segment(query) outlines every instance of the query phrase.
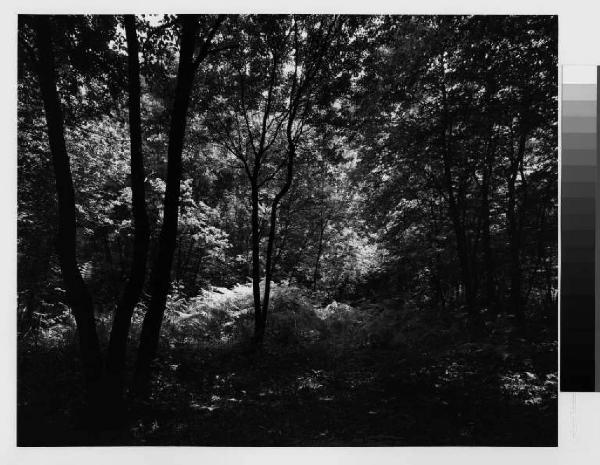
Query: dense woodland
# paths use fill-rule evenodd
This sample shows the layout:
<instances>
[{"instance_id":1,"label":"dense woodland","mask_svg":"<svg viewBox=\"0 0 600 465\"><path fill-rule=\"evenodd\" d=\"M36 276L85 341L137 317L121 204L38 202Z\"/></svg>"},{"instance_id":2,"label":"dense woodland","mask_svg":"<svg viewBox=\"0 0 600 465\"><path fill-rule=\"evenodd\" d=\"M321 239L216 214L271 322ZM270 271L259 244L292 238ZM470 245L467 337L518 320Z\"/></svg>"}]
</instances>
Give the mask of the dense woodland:
<instances>
[{"instance_id":1,"label":"dense woodland","mask_svg":"<svg viewBox=\"0 0 600 465\"><path fill-rule=\"evenodd\" d=\"M554 445L557 432L557 18L548 16L363 16L305 15L21 16L18 34L18 442L27 445Z\"/></svg>"}]
</instances>

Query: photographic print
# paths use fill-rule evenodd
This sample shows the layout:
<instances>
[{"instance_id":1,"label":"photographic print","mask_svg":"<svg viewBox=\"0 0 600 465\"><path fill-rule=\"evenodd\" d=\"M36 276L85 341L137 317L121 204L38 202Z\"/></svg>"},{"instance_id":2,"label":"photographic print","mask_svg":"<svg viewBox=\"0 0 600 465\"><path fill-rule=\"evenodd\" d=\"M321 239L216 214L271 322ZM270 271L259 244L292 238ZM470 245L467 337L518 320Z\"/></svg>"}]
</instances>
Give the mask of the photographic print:
<instances>
[{"instance_id":1,"label":"photographic print","mask_svg":"<svg viewBox=\"0 0 600 465\"><path fill-rule=\"evenodd\" d=\"M17 443L25 446L557 446L558 24L557 16L269 15L18 15L18 164Z\"/></svg>"}]
</instances>

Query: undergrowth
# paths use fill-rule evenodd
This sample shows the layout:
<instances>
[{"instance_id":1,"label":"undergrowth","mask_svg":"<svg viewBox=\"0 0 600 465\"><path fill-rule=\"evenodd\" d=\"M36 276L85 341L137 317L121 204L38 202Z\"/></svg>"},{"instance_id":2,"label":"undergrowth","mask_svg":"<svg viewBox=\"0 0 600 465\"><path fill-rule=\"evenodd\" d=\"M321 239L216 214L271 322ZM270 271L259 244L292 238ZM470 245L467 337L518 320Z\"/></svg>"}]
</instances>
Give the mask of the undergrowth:
<instances>
[{"instance_id":1,"label":"undergrowth","mask_svg":"<svg viewBox=\"0 0 600 465\"><path fill-rule=\"evenodd\" d=\"M252 287L249 283L228 288L213 287L192 298L181 294L176 285L169 297L163 325L151 403L131 412L129 427L102 438L85 436L74 427L77 405L81 401L74 322L67 309L60 309L50 318L40 320L38 330L22 337L19 344L19 401L20 443L98 444L273 445L420 445L435 444L520 445L551 445L555 439L557 386L556 377L556 345L551 329L540 331L536 340L529 340L517 332L510 315L486 320L476 337L465 329L459 316L424 307L418 301L390 299L338 302L304 288L285 284L274 284L263 351L252 351L253 311ZM145 308L140 304L134 315L128 363L131 367ZM107 343L110 314L99 317L100 334Z\"/></svg>"}]
</instances>

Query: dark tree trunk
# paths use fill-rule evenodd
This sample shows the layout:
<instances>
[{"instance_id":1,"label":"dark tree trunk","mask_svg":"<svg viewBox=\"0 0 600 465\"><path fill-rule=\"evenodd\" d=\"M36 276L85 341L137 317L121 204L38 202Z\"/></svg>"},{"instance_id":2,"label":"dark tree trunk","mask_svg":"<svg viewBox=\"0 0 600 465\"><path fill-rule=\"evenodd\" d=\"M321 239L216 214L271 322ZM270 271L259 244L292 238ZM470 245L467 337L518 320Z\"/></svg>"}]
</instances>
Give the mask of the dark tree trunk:
<instances>
[{"instance_id":1,"label":"dark tree trunk","mask_svg":"<svg viewBox=\"0 0 600 465\"><path fill-rule=\"evenodd\" d=\"M483 172L483 177L481 185L481 213L482 221L481 226L483 254L483 267L485 279L485 303L488 309L492 314L496 314L498 310L496 298L496 291L495 276L496 272L494 255L492 250L491 231L490 192L493 185L494 166L497 142L497 138L495 137L494 124L496 105L493 97L497 90L497 86L493 75L487 73L486 78L486 92L484 102L485 113L487 117L486 132L489 134L486 145Z\"/></svg>"},{"instance_id":2,"label":"dark tree trunk","mask_svg":"<svg viewBox=\"0 0 600 465\"><path fill-rule=\"evenodd\" d=\"M272 101L271 100L278 69L277 63L278 57L274 55L266 106L263 114L262 125L258 146L255 150L253 141L252 145L255 155L255 160L252 174L244 160L246 171L251 182L252 196L252 266L253 290L255 313L255 327L254 342L259 347L263 342L270 298L270 290L273 273L273 253L275 236L277 228L277 212L279 204L288 191L292 183L294 160L296 153L296 139L298 135L293 129L301 104L302 95L308 95L308 89L323 58L323 54L328 46L328 40L323 40L319 57L306 72L301 85L298 78L298 64L299 50L295 51L296 68L293 74L286 128L287 147L286 156L287 173L284 184L273 200L271 207L269 229L265 262L265 281L264 292L261 306L260 279L260 244L258 214L260 184L259 179L262 158L268 149L265 143L269 125L268 120ZM295 46L298 47L298 29L294 25L295 37ZM329 28L331 34L338 21L334 19ZM308 100L304 110L308 109ZM243 83L241 87L243 93Z\"/></svg>"},{"instance_id":3,"label":"dark tree trunk","mask_svg":"<svg viewBox=\"0 0 600 465\"><path fill-rule=\"evenodd\" d=\"M487 150L481 190L482 203L481 208L482 222L482 233L483 253L485 276L485 301L488 309L494 313L497 311L495 285L494 281L495 271L495 264L491 244L491 232L490 203L489 196L492 174L492 169L494 158L494 142L490 140L490 145Z\"/></svg>"},{"instance_id":4,"label":"dark tree trunk","mask_svg":"<svg viewBox=\"0 0 600 465\"><path fill-rule=\"evenodd\" d=\"M453 156L451 146L451 140L452 134L451 123L447 106L446 88L442 85L443 114L442 115L442 130L441 134L442 142L442 148L443 174L448 203L449 214L454 230L456 241L456 245L460 268L461 281L464 287L465 302L467 311L471 317L475 317L475 289L472 266L470 258L468 239L465 225L461 217L461 211L465 208L461 204L461 197L454 187L452 168Z\"/></svg>"},{"instance_id":5,"label":"dark tree trunk","mask_svg":"<svg viewBox=\"0 0 600 465\"><path fill-rule=\"evenodd\" d=\"M518 320L522 322L524 318L522 302L522 275L520 259L521 237L521 232L518 223L518 219L516 191L516 180L519 169L520 161L523 158L525 149L526 135L523 133L519 138L518 153L511 161L507 190L508 190L508 204L507 208L509 240L509 262L510 284L510 301L512 309Z\"/></svg>"},{"instance_id":6,"label":"dark tree trunk","mask_svg":"<svg viewBox=\"0 0 600 465\"><path fill-rule=\"evenodd\" d=\"M453 185L449 150L446 146L443 159L444 165L444 175L448 199L448 203L450 218L452 222L456 240L456 245L460 268L461 279L464 289L465 301L468 313L473 315L475 308L475 295L472 277L471 263L469 258L468 241L464 225L461 219L460 211L461 207L457 201Z\"/></svg>"},{"instance_id":7,"label":"dark tree trunk","mask_svg":"<svg viewBox=\"0 0 600 465\"><path fill-rule=\"evenodd\" d=\"M75 197L70 167L70 162L65 145L63 115L59 96L57 92L54 56L52 41L51 24L48 16L39 15L34 18L35 39L38 55L36 66L46 118L47 130L55 177L58 202L58 232L56 240L57 250L68 302L73 312L77 325L83 370L87 391L89 406L97 404L102 376L102 359L96 329L92 299L78 267L76 252L76 214Z\"/></svg>"},{"instance_id":8,"label":"dark tree trunk","mask_svg":"<svg viewBox=\"0 0 600 465\"><path fill-rule=\"evenodd\" d=\"M182 155L186 125L186 117L195 73L194 52L199 19L192 15L183 15L182 20L182 31L176 91L171 117L168 151L168 164L163 223L159 238L157 255L153 265L151 280L151 299L143 323L138 354L135 368L134 389L140 393L146 390L150 377L150 368L157 351L159 336L169 289L171 268L176 244L181 175L182 171Z\"/></svg>"},{"instance_id":9,"label":"dark tree trunk","mask_svg":"<svg viewBox=\"0 0 600 465\"><path fill-rule=\"evenodd\" d=\"M150 233L145 201L144 168L142 145L141 118L140 100L139 49L134 15L125 15L124 20L128 50L129 123L130 127L132 205L134 229L134 243L133 254L129 277L120 301L115 312L108 351L107 368L111 383L116 395L120 397L123 387L123 374L128 336L134 309L139 301L143 288L146 272L147 253Z\"/></svg>"},{"instance_id":10,"label":"dark tree trunk","mask_svg":"<svg viewBox=\"0 0 600 465\"><path fill-rule=\"evenodd\" d=\"M313 290L317 290L317 284L319 276L319 269L320 261L323 249L323 243L324 233L326 225L321 214L320 220L319 237L317 253L313 273L313 282L312 284Z\"/></svg>"},{"instance_id":11,"label":"dark tree trunk","mask_svg":"<svg viewBox=\"0 0 600 465\"><path fill-rule=\"evenodd\" d=\"M286 180L280 191L276 194L271 207L270 222L265 263L265 286L262 305L261 318L261 331L260 338L256 340L260 345L264 336L270 300L270 291L273 274L273 253L275 236L277 228L277 211L279 204L288 191L292 183L294 160L296 151L294 142L288 141L287 158L287 169Z\"/></svg>"},{"instance_id":12,"label":"dark tree trunk","mask_svg":"<svg viewBox=\"0 0 600 465\"><path fill-rule=\"evenodd\" d=\"M491 246L491 238L490 225L491 227L489 200L488 193L484 192L482 200L483 230L483 247L484 259L485 281L485 298L488 309L495 310L495 296L494 271L495 267L493 257Z\"/></svg>"},{"instance_id":13,"label":"dark tree trunk","mask_svg":"<svg viewBox=\"0 0 600 465\"><path fill-rule=\"evenodd\" d=\"M292 143L288 145L286 181L280 190L276 195L271 206L269 229L267 240L267 249L265 259L265 284L262 298L261 300L260 281L260 243L258 209L259 204L258 191L255 180L251 180L252 184L252 270L253 292L255 312L255 322L254 343L258 346L262 345L264 338L267 317L270 300L270 293L273 274L273 256L274 244L277 227L277 213L279 204L288 191L291 185L293 174L293 164L295 156L295 145Z\"/></svg>"},{"instance_id":14,"label":"dark tree trunk","mask_svg":"<svg viewBox=\"0 0 600 465\"><path fill-rule=\"evenodd\" d=\"M443 287L441 277L440 279L441 262L439 254L436 254L436 271L432 275L433 282L438 302L439 302L442 314L446 314L446 300Z\"/></svg>"},{"instance_id":15,"label":"dark tree trunk","mask_svg":"<svg viewBox=\"0 0 600 465\"><path fill-rule=\"evenodd\" d=\"M251 204L251 226L252 232L251 236L252 242L251 246L252 256L252 279L255 323L254 342L258 345L262 344L265 328L265 321L262 316L260 282L260 247L259 224L258 212L259 208L259 196L258 189L256 182L252 181Z\"/></svg>"},{"instance_id":16,"label":"dark tree trunk","mask_svg":"<svg viewBox=\"0 0 600 465\"><path fill-rule=\"evenodd\" d=\"M441 314L444 315L446 311L446 300L444 292L444 287L442 283L441 273L443 268L440 253L436 252L435 259L435 263L432 267L431 276L431 289L441 310ZM439 229L438 224L436 220L438 216L433 202L430 206L430 217L432 220L429 237L429 241L437 248Z\"/></svg>"}]
</instances>

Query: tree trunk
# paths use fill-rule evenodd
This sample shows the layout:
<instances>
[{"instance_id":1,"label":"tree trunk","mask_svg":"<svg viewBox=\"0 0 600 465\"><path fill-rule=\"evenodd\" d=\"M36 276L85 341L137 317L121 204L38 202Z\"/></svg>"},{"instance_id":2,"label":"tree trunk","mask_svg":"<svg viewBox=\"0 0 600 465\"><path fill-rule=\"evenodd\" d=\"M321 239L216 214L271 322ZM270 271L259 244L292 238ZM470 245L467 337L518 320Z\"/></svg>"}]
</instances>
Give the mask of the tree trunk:
<instances>
[{"instance_id":1,"label":"tree trunk","mask_svg":"<svg viewBox=\"0 0 600 465\"><path fill-rule=\"evenodd\" d=\"M280 191L276 195L272 204L270 218L270 225L267 246L267 250L265 264L265 286L262 306L261 323L261 327L263 335L266 324L270 298L270 290L273 273L273 254L274 242L277 226L277 210L279 204L288 191L292 182L294 161L296 149L294 144L291 140L288 142L287 159L287 169L286 180Z\"/></svg>"},{"instance_id":2,"label":"tree trunk","mask_svg":"<svg viewBox=\"0 0 600 465\"><path fill-rule=\"evenodd\" d=\"M456 240L457 251L460 267L461 280L464 287L465 302L467 311L471 317L475 317L475 289L467 235L465 227L461 217L462 206L460 200L460 192L457 194L453 185L451 139L452 134L447 105L446 89L442 86L443 111L442 118L442 129L441 133L442 143L442 154L444 182L448 200L449 215L452 222Z\"/></svg>"},{"instance_id":3,"label":"tree trunk","mask_svg":"<svg viewBox=\"0 0 600 465\"><path fill-rule=\"evenodd\" d=\"M146 211L144 178L145 180L142 143L140 97L139 48L134 15L125 15L124 20L128 50L129 123L130 127L132 208L134 227L134 244L132 261L129 277L120 301L115 312L108 351L107 368L114 394L120 399L123 389L123 372L125 361L127 342L133 312L141 296L146 273L147 254L150 234L148 217Z\"/></svg>"},{"instance_id":4,"label":"tree trunk","mask_svg":"<svg viewBox=\"0 0 600 465\"><path fill-rule=\"evenodd\" d=\"M66 292L66 296L75 318L77 325L83 370L87 394L88 405L92 406L97 403L102 375L102 359L97 335L92 298L79 270L76 254L76 212L75 197L70 167L64 136L64 127L62 109L56 85L55 65L50 20L48 16L40 15L33 20L38 58L36 66L46 118L47 130L55 177L58 202L58 232L56 240L57 251Z\"/></svg>"},{"instance_id":5,"label":"tree trunk","mask_svg":"<svg viewBox=\"0 0 600 465\"><path fill-rule=\"evenodd\" d=\"M508 183L508 206L507 210L509 235L509 252L510 294L510 300L511 306L518 320L522 322L524 318L522 303L522 287L520 255L521 239L521 232L517 222L516 180L519 168L520 161L524 155L526 138L525 132L519 138L517 158L511 161Z\"/></svg>"},{"instance_id":6,"label":"tree trunk","mask_svg":"<svg viewBox=\"0 0 600 465\"><path fill-rule=\"evenodd\" d=\"M489 135L485 149L485 154L483 172L483 177L481 185L481 206L482 226L483 265L485 280L485 303L488 310L493 314L497 314L498 310L496 298L495 269L495 262L492 249L491 232L490 191L493 185L494 166L497 142L494 129L494 113L496 109L496 104L493 98L497 90L497 86L493 75L488 73L486 76L486 91L484 101L485 114L487 119L486 131Z\"/></svg>"},{"instance_id":7,"label":"tree trunk","mask_svg":"<svg viewBox=\"0 0 600 465\"><path fill-rule=\"evenodd\" d=\"M321 211L319 234L319 239L317 253L313 273L313 280L312 287L315 292L317 288L317 283L319 275L319 268L323 247L323 240L326 224L323 219Z\"/></svg>"},{"instance_id":8,"label":"tree trunk","mask_svg":"<svg viewBox=\"0 0 600 465\"><path fill-rule=\"evenodd\" d=\"M491 147L488 147L484 170L481 190L482 204L481 213L483 221L483 231L482 236L484 261L485 279L485 301L488 309L494 313L497 311L494 277L495 275L495 263L491 246L491 231L490 204L489 195L492 173L492 166L494 159L493 150L494 152L494 143L490 142Z\"/></svg>"},{"instance_id":9,"label":"tree trunk","mask_svg":"<svg viewBox=\"0 0 600 465\"><path fill-rule=\"evenodd\" d=\"M260 281L260 247L259 224L258 212L259 208L259 197L258 188L255 181L252 179L251 198L251 216L252 242L251 246L252 256L252 277L255 325L254 336L254 341L256 345L261 345L264 337L265 325L265 321L262 316L261 300Z\"/></svg>"},{"instance_id":10,"label":"tree trunk","mask_svg":"<svg viewBox=\"0 0 600 465\"><path fill-rule=\"evenodd\" d=\"M469 314L473 316L475 308L474 306L475 302L474 287L472 277L471 263L470 263L467 238L463 222L461 221L460 208L456 200L452 181L452 177L450 165L450 158L447 147L444 154L444 174L448 199L449 212L455 234L457 251L460 267L461 280L464 287L465 303Z\"/></svg>"},{"instance_id":11,"label":"tree trunk","mask_svg":"<svg viewBox=\"0 0 600 465\"><path fill-rule=\"evenodd\" d=\"M157 352L158 343L170 282L170 274L176 243L182 162L182 155L186 125L186 119L195 70L195 66L193 57L198 26L198 18L193 15L183 15L182 20L182 32L176 91L171 117L168 151L168 163L163 222L159 238L157 255L153 266L151 280L151 299L144 319L136 364L134 382L134 390L142 394L149 385L151 364Z\"/></svg>"}]
</instances>

